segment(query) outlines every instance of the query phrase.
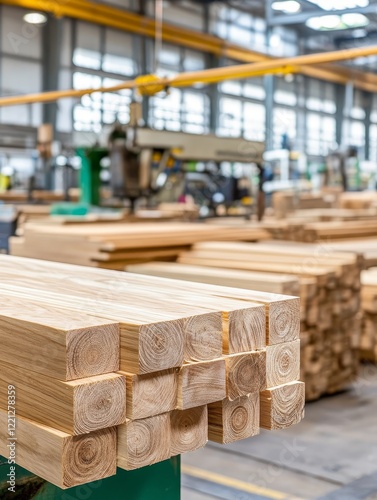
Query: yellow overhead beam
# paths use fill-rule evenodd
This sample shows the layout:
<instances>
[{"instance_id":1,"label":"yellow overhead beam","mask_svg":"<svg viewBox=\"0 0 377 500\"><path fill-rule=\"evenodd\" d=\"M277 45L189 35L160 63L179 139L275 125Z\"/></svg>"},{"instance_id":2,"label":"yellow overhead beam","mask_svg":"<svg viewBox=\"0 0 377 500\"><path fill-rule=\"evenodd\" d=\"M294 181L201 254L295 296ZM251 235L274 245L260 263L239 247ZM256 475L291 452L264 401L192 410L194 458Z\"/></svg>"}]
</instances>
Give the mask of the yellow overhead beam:
<instances>
[{"instance_id":1,"label":"yellow overhead beam","mask_svg":"<svg viewBox=\"0 0 377 500\"><path fill-rule=\"evenodd\" d=\"M156 27L153 19L106 5L96 4L87 0L0 0L0 3L21 7L26 9L39 10L48 12L58 17L69 17L126 31L148 37L155 37ZM275 60L272 57L225 41L215 36L164 22L162 35L163 41L224 57L248 63ZM358 88L369 91L374 92L377 85L377 76L371 73L366 73L346 68L330 66L325 68L299 66L298 71L307 76L337 83L345 84L350 81Z\"/></svg>"},{"instance_id":2,"label":"yellow overhead beam","mask_svg":"<svg viewBox=\"0 0 377 500\"><path fill-rule=\"evenodd\" d=\"M260 62L216 68L193 72L182 73L169 78L160 78L154 75L145 75L129 81L114 86L91 89L87 89L46 92L35 94L0 98L0 107L40 102L50 102L65 98L78 98L84 95L99 92L114 92L125 89L139 89L139 93L150 95L169 87L188 87L198 84L205 84L216 83L231 79L243 79L273 73L293 73L297 71L299 66L348 60L377 54L377 44L376 46L324 53L299 56ZM377 86L372 87L377 93Z\"/></svg>"}]
</instances>

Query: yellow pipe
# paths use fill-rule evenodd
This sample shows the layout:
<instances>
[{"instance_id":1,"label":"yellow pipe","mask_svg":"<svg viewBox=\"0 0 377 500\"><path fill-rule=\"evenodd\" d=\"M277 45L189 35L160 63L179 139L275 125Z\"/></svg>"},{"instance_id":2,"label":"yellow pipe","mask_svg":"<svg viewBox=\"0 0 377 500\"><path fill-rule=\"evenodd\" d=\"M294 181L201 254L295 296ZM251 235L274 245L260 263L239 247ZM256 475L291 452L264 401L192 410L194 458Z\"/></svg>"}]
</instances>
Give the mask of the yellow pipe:
<instances>
[{"instance_id":1,"label":"yellow pipe","mask_svg":"<svg viewBox=\"0 0 377 500\"><path fill-rule=\"evenodd\" d=\"M0 0L0 3L31 9L49 12L58 17L66 16L131 32L150 37L155 37L155 24L154 20L134 13L121 10L111 6L96 4L83 0ZM169 42L188 47L193 49L211 53L245 62L257 62L273 60L271 57L225 41L215 36L173 25L165 22L163 28L163 40ZM299 67L299 72L311 77L338 83L345 83L351 80L357 88L370 91L370 84L375 75L347 69L335 67L330 68ZM368 81L363 77L368 74ZM376 85L377 81L373 80Z\"/></svg>"},{"instance_id":2,"label":"yellow pipe","mask_svg":"<svg viewBox=\"0 0 377 500\"><path fill-rule=\"evenodd\" d=\"M188 73L190 72L183 73L172 78L170 86L188 86L197 83L216 83L228 79L240 79L253 77L256 72L267 72L278 68L283 69L289 67L293 67L348 60L375 55L377 54L377 45L370 47L365 47L346 50L323 53L298 56L290 58L285 58L256 63L237 65L211 69Z\"/></svg>"},{"instance_id":3,"label":"yellow pipe","mask_svg":"<svg viewBox=\"0 0 377 500\"><path fill-rule=\"evenodd\" d=\"M183 73L170 78L161 78L155 77L149 80L142 77L110 87L104 87L93 89L87 89L47 92L23 96L7 97L0 99L0 106L6 106L39 102L50 102L69 97L78 97L97 92L115 92L124 89L130 89L139 88L141 93L150 93L152 88L167 87L184 87L191 86L197 83L217 83L225 80L250 78L270 73L289 73L296 72L299 65L309 65L321 62L340 61L377 54L377 45L373 47L368 47L325 53L300 56L256 63L238 65ZM377 85L374 90L377 91Z\"/></svg>"}]
</instances>

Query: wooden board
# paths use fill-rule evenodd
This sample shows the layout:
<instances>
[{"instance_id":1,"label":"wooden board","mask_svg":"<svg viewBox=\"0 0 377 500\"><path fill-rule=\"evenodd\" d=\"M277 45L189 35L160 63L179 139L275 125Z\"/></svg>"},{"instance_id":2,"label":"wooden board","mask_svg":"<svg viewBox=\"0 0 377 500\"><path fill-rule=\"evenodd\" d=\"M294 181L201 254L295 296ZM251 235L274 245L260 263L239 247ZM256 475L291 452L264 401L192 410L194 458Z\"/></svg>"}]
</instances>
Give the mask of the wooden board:
<instances>
[{"instance_id":1,"label":"wooden board","mask_svg":"<svg viewBox=\"0 0 377 500\"><path fill-rule=\"evenodd\" d=\"M138 375L122 372L118 372L125 376L127 381L127 418L134 420L141 419L172 411L176 408L177 402L178 376L178 369L173 369L142 375Z\"/></svg>"},{"instance_id":2,"label":"wooden board","mask_svg":"<svg viewBox=\"0 0 377 500\"><path fill-rule=\"evenodd\" d=\"M259 393L254 393L249 396L244 396L233 401L226 399L222 401L213 403L208 406L208 423L209 427L208 432L209 440L224 444L233 442L247 438L259 434L259 420L260 402Z\"/></svg>"},{"instance_id":3,"label":"wooden board","mask_svg":"<svg viewBox=\"0 0 377 500\"><path fill-rule=\"evenodd\" d=\"M223 399L226 395L226 367L224 358L219 360L188 364L184 365L179 371L178 378L178 389L177 408L182 410L199 406Z\"/></svg>"},{"instance_id":4,"label":"wooden board","mask_svg":"<svg viewBox=\"0 0 377 500\"><path fill-rule=\"evenodd\" d=\"M213 268L175 263L161 262L151 262L146 264L132 265L127 266L126 270L133 273L149 275L175 279L180 279L202 283L240 288L287 295L299 295L299 283L297 278L293 276L264 273L241 271L218 268Z\"/></svg>"},{"instance_id":5,"label":"wooden board","mask_svg":"<svg viewBox=\"0 0 377 500\"><path fill-rule=\"evenodd\" d=\"M260 392L266 388L266 350L225 356L227 376L226 383L226 395L228 399L232 401L240 397L254 393ZM285 344L277 344L278 347Z\"/></svg>"},{"instance_id":6,"label":"wooden board","mask_svg":"<svg viewBox=\"0 0 377 500\"><path fill-rule=\"evenodd\" d=\"M300 340L295 340L295 341L266 347L266 368L267 378L266 383L268 388L282 385L299 380L300 376Z\"/></svg>"},{"instance_id":7,"label":"wooden board","mask_svg":"<svg viewBox=\"0 0 377 500\"><path fill-rule=\"evenodd\" d=\"M16 417L16 429L15 454L17 464L25 468L32 473L63 489L88 483L109 477L116 474L116 463L117 435L116 428L110 428L79 436L72 436L47 426L41 425L21 417ZM0 410L0 455L10 457L14 450L7 446L12 443L7 433L8 425L8 415L7 411Z\"/></svg>"},{"instance_id":8,"label":"wooden board","mask_svg":"<svg viewBox=\"0 0 377 500\"><path fill-rule=\"evenodd\" d=\"M11 359L13 364L21 368L27 366L29 370L58 379L67 381L105 373L116 372L119 368L119 324L94 317L81 312L71 311L68 316L67 310L57 307L45 306L39 303L24 299L20 308L20 300L11 297L4 293L0 300L0 362L6 362Z\"/></svg>"},{"instance_id":9,"label":"wooden board","mask_svg":"<svg viewBox=\"0 0 377 500\"><path fill-rule=\"evenodd\" d=\"M6 410L8 406L7 391L8 384L16 387L17 396L17 414L21 417L27 418L41 424L49 426L72 435L78 435L109 427L117 426L126 420L126 381L123 376L116 374L106 374L68 382L64 382L17 367L3 362L0 367L0 408Z\"/></svg>"},{"instance_id":10,"label":"wooden board","mask_svg":"<svg viewBox=\"0 0 377 500\"><path fill-rule=\"evenodd\" d=\"M304 415L305 393L305 384L302 382L292 382L287 384L267 389L261 392L260 397L261 417L260 424L262 428L270 430L283 429L298 423L303 419Z\"/></svg>"},{"instance_id":11,"label":"wooden board","mask_svg":"<svg viewBox=\"0 0 377 500\"><path fill-rule=\"evenodd\" d=\"M197 450L205 446L208 440L208 416L207 405L184 410L175 410L170 413L171 439L171 455L173 456Z\"/></svg>"},{"instance_id":12,"label":"wooden board","mask_svg":"<svg viewBox=\"0 0 377 500\"><path fill-rule=\"evenodd\" d=\"M160 279L133 275L116 275L116 281L111 271L85 270L73 266L73 276L69 266L61 273L54 265L39 261L25 260L9 257L8 266L12 269L0 271L2 278L0 288L24 294L29 298L45 304L61 306L76 310L82 310L81 302L85 299L85 311L121 323L120 340L120 365L122 370L135 373L148 373L180 366L185 358L188 360L218 357L221 353L221 338L219 329L209 326L214 323L208 323L207 335L200 336L205 313L228 319L229 330L225 330L225 336L228 332L234 343L238 341L242 344L234 349L247 351L264 346L264 315L263 308L259 303L242 300L245 296L238 291L238 296L233 296L231 290L226 289L227 295L215 295L204 290L198 290L198 285L193 285L190 290L185 283L165 281L166 287L165 296L161 296ZM195 348L195 353L185 352L185 347ZM187 345L185 336L195 337ZM18 272L22 261L22 273ZM54 277L50 275L54 268ZM201 343L201 337L206 341Z\"/></svg>"},{"instance_id":13,"label":"wooden board","mask_svg":"<svg viewBox=\"0 0 377 500\"><path fill-rule=\"evenodd\" d=\"M129 420L124 424L118 427L118 467L127 470L133 470L168 459L171 455L171 436L170 413L155 416L144 419L133 421Z\"/></svg>"}]
</instances>

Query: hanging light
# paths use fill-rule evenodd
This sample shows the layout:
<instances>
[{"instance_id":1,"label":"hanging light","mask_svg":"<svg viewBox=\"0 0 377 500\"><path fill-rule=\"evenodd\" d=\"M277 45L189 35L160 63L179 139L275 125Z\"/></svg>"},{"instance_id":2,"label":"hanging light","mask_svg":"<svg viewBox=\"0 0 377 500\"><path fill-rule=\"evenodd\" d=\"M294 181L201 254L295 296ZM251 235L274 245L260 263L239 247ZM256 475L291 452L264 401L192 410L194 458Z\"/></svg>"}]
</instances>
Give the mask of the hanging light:
<instances>
[{"instance_id":1,"label":"hanging light","mask_svg":"<svg viewBox=\"0 0 377 500\"><path fill-rule=\"evenodd\" d=\"M286 13L296 13L300 11L301 7L299 2L295 0L287 0L283 1L277 1L272 3L272 9L278 11L280 11Z\"/></svg>"},{"instance_id":2,"label":"hanging light","mask_svg":"<svg viewBox=\"0 0 377 500\"><path fill-rule=\"evenodd\" d=\"M29 24L38 25L42 25L46 23L47 21L47 17L45 14L38 12L29 12L23 16L24 21L28 23Z\"/></svg>"},{"instance_id":3,"label":"hanging light","mask_svg":"<svg viewBox=\"0 0 377 500\"><path fill-rule=\"evenodd\" d=\"M311 18L306 22L306 26L312 29L320 31L342 30L346 29L364 27L368 25L369 21L367 17L361 14L357 13L351 13L347 14L343 14L342 16L336 15L316 16Z\"/></svg>"}]
</instances>

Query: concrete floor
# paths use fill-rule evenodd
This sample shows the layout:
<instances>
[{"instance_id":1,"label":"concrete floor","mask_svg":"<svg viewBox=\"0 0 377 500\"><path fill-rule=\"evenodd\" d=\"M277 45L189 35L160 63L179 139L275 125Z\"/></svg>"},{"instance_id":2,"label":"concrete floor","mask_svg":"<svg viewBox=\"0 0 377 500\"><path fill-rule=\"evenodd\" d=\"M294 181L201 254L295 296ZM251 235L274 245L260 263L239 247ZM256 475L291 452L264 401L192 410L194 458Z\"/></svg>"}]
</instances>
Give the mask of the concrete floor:
<instances>
[{"instance_id":1,"label":"concrete floor","mask_svg":"<svg viewBox=\"0 0 377 500\"><path fill-rule=\"evenodd\" d=\"M259 436L226 446L209 443L205 448L182 457L182 500L204 500L213 498L230 499L312 499L323 498L337 500L377 499L377 366L363 365L359 379L345 392L306 405L306 415L304 421L292 428L278 432L262 431Z\"/></svg>"}]
</instances>

